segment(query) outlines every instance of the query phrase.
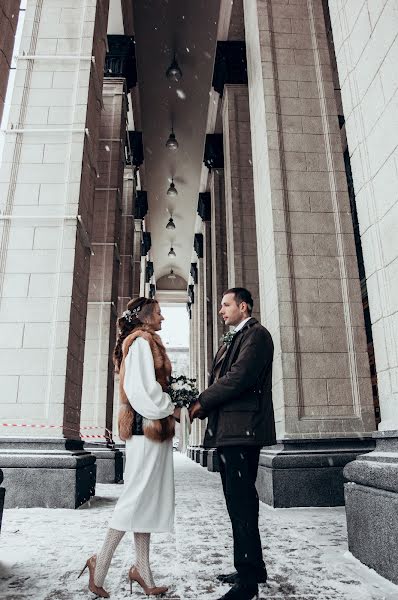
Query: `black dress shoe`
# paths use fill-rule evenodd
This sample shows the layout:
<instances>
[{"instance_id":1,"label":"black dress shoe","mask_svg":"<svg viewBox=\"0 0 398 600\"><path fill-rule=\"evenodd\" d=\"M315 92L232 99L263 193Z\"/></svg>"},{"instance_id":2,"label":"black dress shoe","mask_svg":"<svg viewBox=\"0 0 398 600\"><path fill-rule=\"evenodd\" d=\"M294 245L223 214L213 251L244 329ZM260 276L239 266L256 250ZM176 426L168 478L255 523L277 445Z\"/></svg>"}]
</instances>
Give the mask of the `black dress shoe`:
<instances>
[{"instance_id":1,"label":"black dress shoe","mask_svg":"<svg viewBox=\"0 0 398 600\"><path fill-rule=\"evenodd\" d=\"M234 584L239 583L240 579L239 580L239 575L235 570L235 572L228 574L222 574L217 576L217 580L223 583ZM267 572L265 568L260 572L258 573L256 579L257 583L265 583L267 580Z\"/></svg>"},{"instance_id":2,"label":"black dress shoe","mask_svg":"<svg viewBox=\"0 0 398 600\"><path fill-rule=\"evenodd\" d=\"M258 600L258 585L256 584L245 585L240 583L237 583L224 595L217 600L253 600L254 597Z\"/></svg>"}]
</instances>

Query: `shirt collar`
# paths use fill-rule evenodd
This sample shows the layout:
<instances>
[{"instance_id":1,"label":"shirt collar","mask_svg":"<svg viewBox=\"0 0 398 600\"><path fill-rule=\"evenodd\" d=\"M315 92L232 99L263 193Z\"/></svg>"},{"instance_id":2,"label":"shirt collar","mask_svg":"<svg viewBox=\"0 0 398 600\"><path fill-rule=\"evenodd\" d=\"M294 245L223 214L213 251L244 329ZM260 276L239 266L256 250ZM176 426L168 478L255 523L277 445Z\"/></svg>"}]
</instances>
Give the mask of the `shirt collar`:
<instances>
[{"instance_id":1,"label":"shirt collar","mask_svg":"<svg viewBox=\"0 0 398 600\"><path fill-rule=\"evenodd\" d=\"M236 333L242 329L245 325L251 318L252 317L248 317L238 324L234 330L234 333Z\"/></svg>"}]
</instances>

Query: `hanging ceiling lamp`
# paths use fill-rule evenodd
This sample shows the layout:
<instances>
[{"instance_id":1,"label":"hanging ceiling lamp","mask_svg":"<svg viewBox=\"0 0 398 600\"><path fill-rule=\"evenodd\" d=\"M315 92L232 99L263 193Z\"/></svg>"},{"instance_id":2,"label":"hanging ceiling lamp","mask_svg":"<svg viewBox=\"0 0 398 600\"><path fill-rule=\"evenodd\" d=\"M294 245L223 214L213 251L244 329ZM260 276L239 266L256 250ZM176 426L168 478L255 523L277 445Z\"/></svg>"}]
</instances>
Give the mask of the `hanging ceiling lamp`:
<instances>
[{"instance_id":1,"label":"hanging ceiling lamp","mask_svg":"<svg viewBox=\"0 0 398 600\"><path fill-rule=\"evenodd\" d=\"M168 279L173 280L177 279L176 278L176 274L175 276L173 269L171 269L169 275L168 274Z\"/></svg>"},{"instance_id":2,"label":"hanging ceiling lamp","mask_svg":"<svg viewBox=\"0 0 398 600\"><path fill-rule=\"evenodd\" d=\"M172 246L171 246L169 251L168 254L169 257L173 256L174 258L176 255L176 254Z\"/></svg>"},{"instance_id":3,"label":"hanging ceiling lamp","mask_svg":"<svg viewBox=\"0 0 398 600\"><path fill-rule=\"evenodd\" d=\"M174 132L173 127L171 128L171 132L166 142L166 148L168 148L170 150L175 151L178 149L179 145Z\"/></svg>"},{"instance_id":4,"label":"hanging ceiling lamp","mask_svg":"<svg viewBox=\"0 0 398 600\"><path fill-rule=\"evenodd\" d=\"M172 217L170 217L168 222L166 226L166 229L173 230L176 228L174 221Z\"/></svg>"},{"instance_id":5,"label":"hanging ceiling lamp","mask_svg":"<svg viewBox=\"0 0 398 600\"><path fill-rule=\"evenodd\" d=\"M168 68L166 72L166 76L169 81L171 81L178 82L182 77L182 72L177 62L175 54L174 54L172 62Z\"/></svg>"},{"instance_id":6,"label":"hanging ceiling lamp","mask_svg":"<svg viewBox=\"0 0 398 600\"><path fill-rule=\"evenodd\" d=\"M178 195L178 192L176 188L174 182L172 177L172 179L170 185L167 191L167 195L170 196L174 197Z\"/></svg>"}]
</instances>

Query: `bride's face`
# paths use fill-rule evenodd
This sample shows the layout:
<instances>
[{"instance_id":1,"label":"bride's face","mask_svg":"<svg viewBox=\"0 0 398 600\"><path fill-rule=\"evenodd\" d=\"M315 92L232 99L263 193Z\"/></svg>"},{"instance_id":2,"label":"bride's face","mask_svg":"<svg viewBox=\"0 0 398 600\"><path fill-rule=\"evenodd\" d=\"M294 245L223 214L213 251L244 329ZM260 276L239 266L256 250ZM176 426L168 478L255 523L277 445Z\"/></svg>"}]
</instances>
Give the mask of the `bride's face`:
<instances>
[{"instance_id":1,"label":"bride's face","mask_svg":"<svg viewBox=\"0 0 398 600\"><path fill-rule=\"evenodd\" d=\"M156 331L161 330L162 325L162 321L164 320L163 314L162 316L161 311L159 304L155 304L153 312L150 318L148 318L148 324Z\"/></svg>"}]
</instances>

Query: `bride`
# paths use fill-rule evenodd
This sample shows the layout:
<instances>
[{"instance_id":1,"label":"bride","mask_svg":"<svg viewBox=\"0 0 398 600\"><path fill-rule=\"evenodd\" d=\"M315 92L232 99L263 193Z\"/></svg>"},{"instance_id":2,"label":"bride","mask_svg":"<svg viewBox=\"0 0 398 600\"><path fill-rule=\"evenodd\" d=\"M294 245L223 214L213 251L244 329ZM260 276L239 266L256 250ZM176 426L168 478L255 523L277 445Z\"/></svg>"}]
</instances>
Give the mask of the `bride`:
<instances>
[{"instance_id":1,"label":"bride","mask_svg":"<svg viewBox=\"0 0 398 600\"><path fill-rule=\"evenodd\" d=\"M175 419L179 417L179 409L175 408L165 390L171 373L171 365L160 337L156 334L164 319L157 301L141 297L129 302L126 310L118 321L119 333L114 352L115 369L120 373L120 390L119 437L126 441L126 461L123 491L117 503L102 547L98 554L89 557L79 577L87 567L89 571L89 590L100 597L109 598L109 593L102 587L113 555L126 530L134 532L135 552L135 563L128 572L131 592L133 582L137 582L147 595L157 595L165 593L169 588L162 586L155 586L149 562L150 534L154 532L171 532L174 528L174 480L172 447Z\"/></svg>"}]
</instances>

